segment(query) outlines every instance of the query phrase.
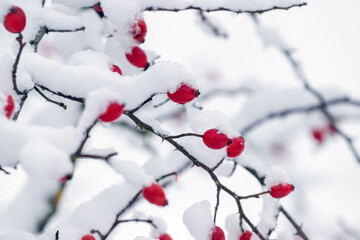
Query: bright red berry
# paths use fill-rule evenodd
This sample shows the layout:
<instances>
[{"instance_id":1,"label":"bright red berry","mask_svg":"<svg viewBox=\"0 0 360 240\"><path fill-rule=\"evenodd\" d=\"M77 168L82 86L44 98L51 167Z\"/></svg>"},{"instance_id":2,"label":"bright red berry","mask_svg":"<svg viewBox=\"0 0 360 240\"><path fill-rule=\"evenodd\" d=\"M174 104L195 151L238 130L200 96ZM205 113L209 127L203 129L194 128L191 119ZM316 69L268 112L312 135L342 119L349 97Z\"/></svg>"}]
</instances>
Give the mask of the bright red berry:
<instances>
[{"instance_id":1,"label":"bright red berry","mask_svg":"<svg viewBox=\"0 0 360 240\"><path fill-rule=\"evenodd\" d=\"M227 148L227 153L228 157L233 158L234 158L240 155L243 151L245 146L245 142L244 138L240 137L234 137L236 138L232 138L232 143Z\"/></svg>"},{"instance_id":2,"label":"bright red berry","mask_svg":"<svg viewBox=\"0 0 360 240\"><path fill-rule=\"evenodd\" d=\"M250 240L252 235L252 233L251 232L247 230L248 231L246 231L240 236L239 240Z\"/></svg>"},{"instance_id":3,"label":"bright red berry","mask_svg":"<svg viewBox=\"0 0 360 240\"><path fill-rule=\"evenodd\" d=\"M26 17L22 9L16 6L12 6L12 7L9 12L5 17L4 25L7 30L12 33L20 33L25 28L26 22Z\"/></svg>"},{"instance_id":4,"label":"bright red berry","mask_svg":"<svg viewBox=\"0 0 360 240\"><path fill-rule=\"evenodd\" d=\"M206 146L212 149L220 149L225 147L225 146L229 145L230 141L228 137L224 134L218 131L220 130L216 129L210 129L205 132L203 136L203 141Z\"/></svg>"},{"instance_id":5,"label":"bright red berry","mask_svg":"<svg viewBox=\"0 0 360 240\"><path fill-rule=\"evenodd\" d=\"M104 17L104 13L102 8L100 4L101 3L98 3L96 4L92 7L96 12L99 16L99 17L103 18Z\"/></svg>"},{"instance_id":6,"label":"bright red berry","mask_svg":"<svg viewBox=\"0 0 360 240\"><path fill-rule=\"evenodd\" d=\"M105 112L100 115L99 118L101 121L106 122L110 122L114 121L118 118L120 117L123 112L124 108L124 105L120 104L116 102L113 102L109 104Z\"/></svg>"},{"instance_id":7,"label":"bright red berry","mask_svg":"<svg viewBox=\"0 0 360 240\"><path fill-rule=\"evenodd\" d=\"M190 87L183 83L182 83L180 87L173 93L168 92L167 94L170 100L171 100L176 103L180 104L184 104L191 101L196 97L200 94L199 93L198 90L196 90Z\"/></svg>"},{"instance_id":8,"label":"bright red berry","mask_svg":"<svg viewBox=\"0 0 360 240\"><path fill-rule=\"evenodd\" d=\"M294 186L292 184L286 183L282 183L271 187L270 191L270 195L274 198L281 198L286 196L291 193L294 189Z\"/></svg>"},{"instance_id":9,"label":"bright red berry","mask_svg":"<svg viewBox=\"0 0 360 240\"><path fill-rule=\"evenodd\" d=\"M145 187L142 189L142 193L143 197L151 203L159 206L163 206L167 205L167 200L165 196L165 194L162 187L159 184L153 183L149 186Z\"/></svg>"},{"instance_id":10,"label":"bright red berry","mask_svg":"<svg viewBox=\"0 0 360 240\"><path fill-rule=\"evenodd\" d=\"M6 93L0 92L0 106L2 107L6 117L7 117L9 120L14 110L15 106L15 104L12 96L11 95Z\"/></svg>"},{"instance_id":11,"label":"bright red berry","mask_svg":"<svg viewBox=\"0 0 360 240\"><path fill-rule=\"evenodd\" d=\"M83 240L96 240L94 236L90 234L86 235L85 235L80 239Z\"/></svg>"},{"instance_id":12,"label":"bright red berry","mask_svg":"<svg viewBox=\"0 0 360 240\"><path fill-rule=\"evenodd\" d=\"M215 225L215 229L214 227L211 237L211 240L225 240L225 236L223 231L220 227L216 226Z\"/></svg>"},{"instance_id":13,"label":"bright red berry","mask_svg":"<svg viewBox=\"0 0 360 240\"><path fill-rule=\"evenodd\" d=\"M128 61L133 65L140 68L147 68L148 64L147 59L147 57L144 51L140 48L136 46L131 49L131 53L126 53L125 55Z\"/></svg>"},{"instance_id":14,"label":"bright red berry","mask_svg":"<svg viewBox=\"0 0 360 240\"><path fill-rule=\"evenodd\" d=\"M119 67L119 66L112 64L110 68L111 71L114 72L118 73L118 74L122 75L122 72L120 68Z\"/></svg>"},{"instance_id":15,"label":"bright red berry","mask_svg":"<svg viewBox=\"0 0 360 240\"><path fill-rule=\"evenodd\" d=\"M131 35L137 42L142 43L145 41L145 37L147 32L147 26L144 20L142 19L141 19L136 22L136 23L131 26Z\"/></svg>"},{"instance_id":16,"label":"bright red berry","mask_svg":"<svg viewBox=\"0 0 360 240\"><path fill-rule=\"evenodd\" d=\"M162 234L159 238L159 240L172 240L172 238L166 233Z\"/></svg>"}]
</instances>

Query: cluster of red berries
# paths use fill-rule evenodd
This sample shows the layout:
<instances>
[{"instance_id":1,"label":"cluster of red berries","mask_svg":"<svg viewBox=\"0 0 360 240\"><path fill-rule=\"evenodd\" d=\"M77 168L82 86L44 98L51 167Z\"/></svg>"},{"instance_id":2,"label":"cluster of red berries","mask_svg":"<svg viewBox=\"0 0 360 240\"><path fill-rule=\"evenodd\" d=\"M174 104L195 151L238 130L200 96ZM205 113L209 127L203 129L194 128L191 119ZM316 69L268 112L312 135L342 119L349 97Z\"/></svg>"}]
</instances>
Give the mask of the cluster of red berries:
<instances>
[{"instance_id":1,"label":"cluster of red berries","mask_svg":"<svg viewBox=\"0 0 360 240\"><path fill-rule=\"evenodd\" d=\"M227 153L228 157L233 158L234 158L238 156L243 152L245 145L245 140L241 136L230 139L226 136L226 134L220 132L218 129L214 128L215 129L210 129L205 132L203 136L203 141L206 146L212 149L218 150L223 148L227 146Z\"/></svg>"},{"instance_id":2,"label":"cluster of red berries","mask_svg":"<svg viewBox=\"0 0 360 240\"><path fill-rule=\"evenodd\" d=\"M15 105L14 102L13 97L11 95L4 92L0 92L0 95L2 95L5 97L3 98L0 97L0 106L5 114L5 115L9 120L13 113Z\"/></svg>"},{"instance_id":3,"label":"cluster of red berries","mask_svg":"<svg viewBox=\"0 0 360 240\"><path fill-rule=\"evenodd\" d=\"M336 133L336 128L333 124L329 124L323 127L320 127L312 129L312 132L311 132L314 139L320 144L326 139L326 137L333 135Z\"/></svg>"},{"instance_id":4,"label":"cluster of red berries","mask_svg":"<svg viewBox=\"0 0 360 240\"><path fill-rule=\"evenodd\" d=\"M14 33L18 33L22 32L25 27L26 23L26 18L25 14L22 9L16 6L12 6L8 13L5 17L4 22L4 26L9 32Z\"/></svg>"},{"instance_id":5,"label":"cluster of red berries","mask_svg":"<svg viewBox=\"0 0 360 240\"><path fill-rule=\"evenodd\" d=\"M133 47L132 47L130 52L126 53L125 55L130 64L139 68L142 68L147 69L149 65L147 59L147 57L145 53L140 47L136 46L135 46ZM144 20L142 19L138 19L134 21L134 22L130 27L129 31L129 35L139 44L143 43L145 41L145 37L147 33L147 26ZM104 17L104 13L100 3L98 3L92 6L92 7L95 11L101 18ZM122 75L122 71L121 70L118 66L114 65L113 65L109 68L114 72L116 72Z\"/></svg>"}]
</instances>

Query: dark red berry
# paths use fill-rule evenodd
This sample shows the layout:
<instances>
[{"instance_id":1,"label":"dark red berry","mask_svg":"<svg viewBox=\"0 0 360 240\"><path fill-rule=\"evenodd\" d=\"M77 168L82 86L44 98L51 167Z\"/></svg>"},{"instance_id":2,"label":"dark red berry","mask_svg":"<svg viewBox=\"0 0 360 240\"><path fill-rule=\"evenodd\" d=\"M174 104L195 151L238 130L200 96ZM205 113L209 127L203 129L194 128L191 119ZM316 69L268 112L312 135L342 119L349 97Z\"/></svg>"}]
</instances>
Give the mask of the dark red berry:
<instances>
[{"instance_id":1,"label":"dark red berry","mask_svg":"<svg viewBox=\"0 0 360 240\"><path fill-rule=\"evenodd\" d=\"M211 240L225 240L225 236L223 231L220 227L216 226L215 225L215 229L214 227L211 237Z\"/></svg>"},{"instance_id":2,"label":"dark red berry","mask_svg":"<svg viewBox=\"0 0 360 240\"><path fill-rule=\"evenodd\" d=\"M116 65L112 64L110 68L111 71L114 72L118 73L118 74L122 75L122 72L120 68Z\"/></svg>"},{"instance_id":3,"label":"dark red berry","mask_svg":"<svg viewBox=\"0 0 360 240\"><path fill-rule=\"evenodd\" d=\"M96 4L92 7L96 12L99 16L99 17L103 18L104 17L104 13L102 8L100 4L101 3L98 3Z\"/></svg>"},{"instance_id":4,"label":"dark red berry","mask_svg":"<svg viewBox=\"0 0 360 240\"><path fill-rule=\"evenodd\" d=\"M206 146L212 149L220 149L225 147L225 146L229 145L230 141L228 137L224 134L218 131L220 130L216 129L210 129L205 132L203 136L203 141Z\"/></svg>"},{"instance_id":5,"label":"dark red berry","mask_svg":"<svg viewBox=\"0 0 360 240\"><path fill-rule=\"evenodd\" d=\"M249 231L245 231L240 237L239 240L250 240L252 235L253 234Z\"/></svg>"},{"instance_id":6,"label":"dark red berry","mask_svg":"<svg viewBox=\"0 0 360 240\"><path fill-rule=\"evenodd\" d=\"M83 240L96 240L94 236L90 234L86 235L85 235L80 239Z\"/></svg>"},{"instance_id":7,"label":"dark red berry","mask_svg":"<svg viewBox=\"0 0 360 240\"><path fill-rule=\"evenodd\" d=\"M22 9L16 6L12 6L12 7L9 12L5 17L4 25L7 30L12 33L18 33L22 32L25 27L26 23L26 17Z\"/></svg>"},{"instance_id":8,"label":"dark red berry","mask_svg":"<svg viewBox=\"0 0 360 240\"><path fill-rule=\"evenodd\" d=\"M68 174L66 175L61 178L60 177L60 182L62 183L66 183L65 182L72 179L73 175L72 174Z\"/></svg>"},{"instance_id":9,"label":"dark red berry","mask_svg":"<svg viewBox=\"0 0 360 240\"><path fill-rule=\"evenodd\" d=\"M325 137L325 133L323 129L313 129L312 131L312 135L315 140L319 143L322 143L324 141Z\"/></svg>"},{"instance_id":10,"label":"dark red berry","mask_svg":"<svg viewBox=\"0 0 360 240\"><path fill-rule=\"evenodd\" d=\"M168 92L167 94L170 100L171 100L176 103L180 104L184 104L191 101L196 97L200 94L199 93L198 90L196 90L190 87L183 83L182 83L180 87L173 93Z\"/></svg>"},{"instance_id":11,"label":"dark red berry","mask_svg":"<svg viewBox=\"0 0 360 240\"><path fill-rule=\"evenodd\" d=\"M227 153L228 157L233 158L234 158L240 155L243 151L245 146L245 142L244 138L240 137L234 137L236 138L232 138L232 143L227 148Z\"/></svg>"},{"instance_id":12,"label":"dark red berry","mask_svg":"<svg viewBox=\"0 0 360 240\"><path fill-rule=\"evenodd\" d=\"M159 240L172 240L172 238L166 233L162 234L159 238Z\"/></svg>"},{"instance_id":13,"label":"dark red berry","mask_svg":"<svg viewBox=\"0 0 360 240\"><path fill-rule=\"evenodd\" d=\"M133 65L140 68L145 68L148 66L147 57L144 51L140 48L136 46L132 48L130 53L126 53L125 55L128 61Z\"/></svg>"},{"instance_id":14,"label":"dark red berry","mask_svg":"<svg viewBox=\"0 0 360 240\"><path fill-rule=\"evenodd\" d=\"M286 196L291 193L294 189L294 186L288 183L282 183L271 187L270 191L270 195L274 198L281 198Z\"/></svg>"},{"instance_id":15,"label":"dark red berry","mask_svg":"<svg viewBox=\"0 0 360 240\"><path fill-rule=\"evenodd\" d=\"M114 121L121 116L122 112L123 114L124 105L120 104L116 102L113 102L109 104L105 112L100 115L99 118L101 121L106 122L110 122Z\"/></svg>"},{"instance_id":16,"label":"dark red berry","mask_svg":"<svg viewBox=\"0 0 360 240\"><path fill-rule=\"evenodd\" d=\"M167 200L165 196L165 194L162 187L159 184L153 183L149 186L145 187L142 189L142 193L143 197L151 203L159 206L163 206L167 205Z\"/></svg>"},{"instance_id":17,"label":"dark red berry","mask_svg":"<svg viewBox=\"0 0 360 240\"><path fill-rule=\"evenodd\" d=\"M147 26L144 20L142 19L141 19L136 22L136 23L131 26L131 35L137 42L142 43L145 41L145 37L147 32Z\"/></svg>"}]
</instances>

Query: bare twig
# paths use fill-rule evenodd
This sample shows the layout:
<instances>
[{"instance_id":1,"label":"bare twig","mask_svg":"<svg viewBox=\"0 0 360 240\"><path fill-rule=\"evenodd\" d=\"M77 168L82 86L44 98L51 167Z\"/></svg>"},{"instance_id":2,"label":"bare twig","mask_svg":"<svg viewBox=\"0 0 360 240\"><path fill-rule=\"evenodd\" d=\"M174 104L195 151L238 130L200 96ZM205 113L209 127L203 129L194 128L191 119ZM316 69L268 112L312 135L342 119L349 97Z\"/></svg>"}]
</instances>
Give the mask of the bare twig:
<instances>
[{"instance_id":1,"label":"bare twig","mask_svg":"<svg viewBox=\"0 0 360 240\"><path fill-rule=\"evenodd\" d=\"M13 65L12 72L12 78L13 88L15 92L19 95L25 95L28 93L25 91L23 92L18 89L17 82L17 74L16 76L18 66L20 59L20 57L24 47L26 45L25 41L24 44L22 41L23 37L21 33L20 32L18 36L16 39L19 44L19 50L14 63Z\"/></svg>"},{"instance_id":2,"label":"bare twig","mask_svg":"<svg viewBox=\"0 0 360 240\"><path fill-rule=\"evenodd\" d=\"M198 138L203 138L203 135L199 134L191 133L186 133L182 134L173 136L168 136L164 138L167 139L173 139L185 137L189 136L200 137Z\"/></svg>"},{"instance_id":3,"label":"bare twig","mask_svg":"<svg viewBox=\"0 0 360 240\"><path fill-rule=\"evenodd\" d=\"M340 104L347 104L356 106L360 107L360 101L356 100L353 100L347 97L341 97L343 98L338 98L326 101L323 103L308 106L302 107L295 107L283 110L282 110L278 112L269 113L269 114L256 120L245 127L240 131L244 137L247 134L251 131L262 124L267 122L272 119L277 118L285 117L293 114L308 113L315 111L318 111L325 107L329 107Z\"/></svg>"},{"instance_id":4,"label":"bare twig","mask_svg":"<svg viewBox=\"0 0 360 240\"><path fill-rule=\"evenodd\" d=\"M54 104L57 105L65 110L67 109L67 107L64 103L60 102L58 102L49 98L43 93L41 92L39 88L35 86L34 88L36 92L38 92L40 96L42 96L46 101Z\"/></svg>"},{"instance_id":5,"label":"bare twig","mask_svg":"<svg viewBox=\"0 0 360 240\"><path fill-rule=\"evenodd\" d=\"M36 86L40 87L43 90L45 90L55 95L71 100L76 102L83 103L85 102L85 99L83 98L73 96L69 95L56 91L54 91L45 86L44 86L40 84L36 84Z\"/></svg>"},{"instance_id":6,"label":"bare twig","mask_svg":"<svg viewBox=\"0 0 360 240\"><path fill-rule=\"evenodd\" d=\"M215 36L221 37L226 39L227 37L228 39L228 34L219 29L219 27L214 24L204 13L203 11L198 11L199 15L199 16L201 20L211 31Z\"/></svg>"},{"instance_id":7,"label":"bare twig","mask_svg":"<svg viewBox=\"0 0 360 240\"><path fill-rule=\"evenodd\" d=\"M5 170L5 169L0 166L0 171L4 172L7 176L8 175L11 173Z\"/></svg>"},{"instance_id":8,"label":"bare twig","mask_svg":"<svg viewBox=\"0 0 360 240\"><path fill-rule=\"evenodd\" d=\"M306 5L308 4L304 2L299 4L294 4L287 7L282 7L276 6L261 10L248 10L236 9L236 10L223 7L214 8L210 8L204 9L198 6L190 6L182 8L173 8L157 7L153 7L153 6L145 8L145 11L164 11L177 12L187 10L197 10L205 12L206 12L226 11L240 14L241 13L256 13L261 14L265 12L276 10L288 10L295 7L301 7Z\"/></svg>"},{"instance_id":9,"label":"bare twig","mask_svg":"<svg viewBox=\"0 0 360 240\"><path fill-rule=\"evenodd\" d=\"M96 159L105 160L107 162L109 161L111 157L115 156L119 153L115 152L112 152L114 153L111 153L105 156L89 154L83 154L73 155L73 157L78 158L87 158Z\"/></svg>"}]
</instances>

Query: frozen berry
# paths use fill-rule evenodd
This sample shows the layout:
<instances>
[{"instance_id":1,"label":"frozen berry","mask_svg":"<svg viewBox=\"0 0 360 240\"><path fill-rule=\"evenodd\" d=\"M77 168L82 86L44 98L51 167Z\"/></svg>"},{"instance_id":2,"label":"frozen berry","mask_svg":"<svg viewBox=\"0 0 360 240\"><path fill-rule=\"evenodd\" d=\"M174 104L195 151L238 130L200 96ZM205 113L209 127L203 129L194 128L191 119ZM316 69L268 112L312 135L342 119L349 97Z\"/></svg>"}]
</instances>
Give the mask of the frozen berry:
<instances>
[{"instance_id":1,"label":"frozen berry","mask_svg":"<svg viewBox=\"0 0 360 240\"><path fill-rule=\"evenodd\" d=\"M220 227L216 226L215 225L215 229L214 227L211 237L211 240L225 240L225 236L223 231Z\"/></svg>"},{"instance_id":2,"label":"frozen berry","mask_svg":"<svg viewBox=\"0 0 360 240\"><path fill-rule=\"evenodd\" d=\"M294 189L294 186L288 183L282 183L271 187L270 191L270 195L274 198L281 198L286 196L291 193Z\"/></svg>"},{"instance_id":3,"label":"frozen berry","mask_svg":"<svg viewBox=\"0 0 360 240\"><path fill-rule=\"evenodd\" d=\"M252 235L253 234L249 231L245 231L240 237L239 240L250 240Z\"/></svg>"},{"instance_id":4,"label":"frozen berry","mask_svg":"<svg viewBox=\"0 0 360 240\"><path fill-rule=\"evenodd\" d=\"M119 66L112 64L110 68L112 72L118 73L118 74L122 75L122 72L120 68L119 67Z\"/></svg>"},{"instance_id":5,"label":"frozen berry","mask_svg":"<svg viewBox=\"0 0 360 240\"><path fill-rule=\"evenodd\" d=\"M167 200L165 196L165 194L162 187L159 184L153 183L149 186L145 187L142 189L142 193L143 197L151 203L159 206L163 206L167 205Z\"/></svg>"},{"instance_id":6,"label":"frozen berry","mask_svg":"<svg viewBox=\"0 0 360 240\"><path fill-rule=\"evenodd\" d=\"M147 57L144 51L140 48L136 46L132 48L130 53L126 53L125 55L128 61L133 65L139 68L147 68L148 66Z\"/></svg>"},{"instance_id":7,"label":"frozen berry","mask_svg":"<svg viewBox=\"0 0 360 240\"><path fill-rule=\"evenodd\" d=\"M94 236L90 234L86 235L85 235L80 239L83 240L96 240Z\"/></svg>"},{"instance_id":8,"label":"frozen berry","mask_svg":"<svg viewBox=\"0 0 360 240\"><path fill-rule=\"evenodd\" d=\"M232 138L232 143L227 148L227 153L228 157L233 158L234 158L240 155L243 151L245 146L244 147L245 142L244 138L240 137L234 137L236 138Z\"/></svg>"},{"instance_id":9,"label":"frozen berry","mask_svg":"<svg viewBox=\"0 0 360 240\"><path fill-rule=\"evenodd\" d=\"M2 109L0 112L4 112L6 117L7 117L9 120L14 110L15 104L12 96L6 93L2 92L0 92L0 106Z\"/></svg>"},{"instance_id":10,"label":"frozen berry","mask_svg":"<svg viewBox=\"0 0 360 240\"><path fill-rule=\"evenodd\" d=\"M162 234L159 238L159 240L172 240L172 238L166 233Z\"/></svg>"},{"instance_id":11,"label":"frozen berry","mask_svg":"<svg viewBox=\"0 0 360 240\"><path fill-rule=\"evenodd\" d=\"M220 130L216 129L210 129L205 132L203 136L203 141L206 146L212 149L220 149L225 147L225 146L229 145L230 141L228 137L224 134L218 131Z\"/></svg>"},{"instance_id":12,"label":"frozen berry","mask_svg":"<svg viewBox=\"0 0 360 240\"><path fill-rule=\"evenodd\" d=\"M131 26L131 35L137 42L142 43L145 41L145 37L147 32L147 27L145 21L142 19L141 19L136 22L136 23Z\"/></svg>"},{"instance_id":13,"label":"frozen berry","mask_svg":"<svg viewBox=\"0 0 360 240\"><path fill-rule=\"evenodd\" d=\"M16 6L12 6L12 7L9 12L5 17L4 25L7 30L12 33L18 33L22 32L25 27L26 23L26 17L22 9Z\"/></svg>"},{"instance_id":14,"label":"frozen berry","mask_svg":"<svg viewBox=\"0 0 360 240\"><path fill-rule=\"evenodd\" d=\"M196 97L200 94L199 93L198 90L194 89L183 83L182 83L180 87L174 92L172 93L168 92L167 94L170 100L176 103L180 104L184 104L191 101Z\"/></svg>"},{"instance_id":15,"label":"frozen berry","mask_svg":"<svg viewBox=\"0 0 360 240\"><path fill-rule=\"evenodd\" d=\"M110 122L114 121L118 118L120 117L123 112L124 108L124 105L120 104L116 102L113 102L109 104L105 112L100 115L99 118L101 121L106 122Z\"/></svg>"},{"instance_id":16,"label":"frozen berry","mask_svg":"<svg viewBox=\"0 0 360 240\"><path fill-rule=\"evenodd\" d=\"M68 174L66 175L61 178L60 177L60 182L62 183L66 183L65 182L72 179L73 175L72 174Z\"/></svg>"}]
</instances>

